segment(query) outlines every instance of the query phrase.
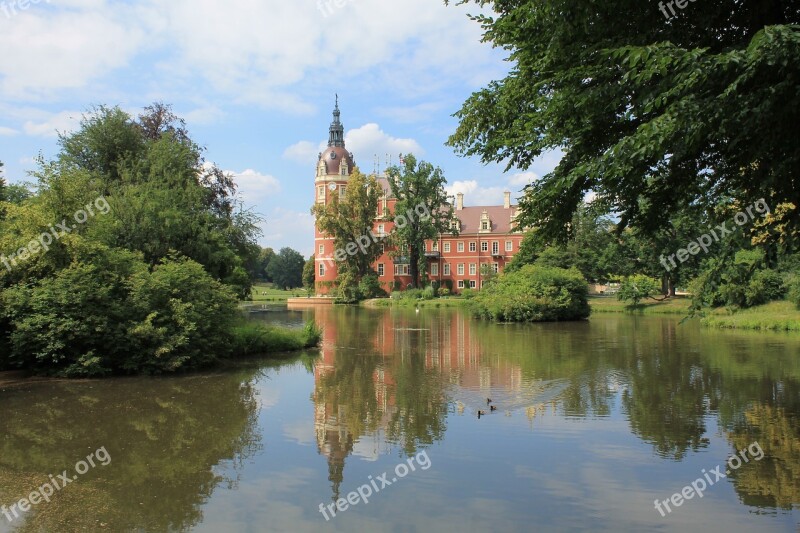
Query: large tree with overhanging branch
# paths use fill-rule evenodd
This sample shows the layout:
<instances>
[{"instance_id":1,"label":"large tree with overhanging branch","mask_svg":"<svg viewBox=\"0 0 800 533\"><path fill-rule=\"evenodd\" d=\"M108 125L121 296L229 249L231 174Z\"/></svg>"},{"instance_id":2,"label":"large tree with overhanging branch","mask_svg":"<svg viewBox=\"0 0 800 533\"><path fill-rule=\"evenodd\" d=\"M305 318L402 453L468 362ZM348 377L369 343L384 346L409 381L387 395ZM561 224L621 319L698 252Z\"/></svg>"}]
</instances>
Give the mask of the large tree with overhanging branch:
<instances>
[{"instance_id":1,"label":"large tree with overhanging branch","mask_svg":"<svg viewBox=\"0 0 800 533\"><path fill-rule=\"evenodd\" d=\"M418 161L410 154L402 158L402 167L394 166L387 169L386 176L390 186L392 195L396 200L393 217L395 227L392 237L392 244L396 246L398 254L403 255L407 254L412 282L415 287L419 286L421 272L425 272L425 241L438 238L439 234L448 232L455 235L458 231L450 225L453 218L453 205L449 203L445 189L446 180L441 169L425 161Z\"/></svg>"},{"instance_id":2,"label":"large tree with overhanging branch","mask_svg":"<svg viewBox=\"0 0 800 533\"><path fill-rule=\"evenodd\" d=\"M630 225L655 234L671 215L689 205L709 210L735 201L747 206L763 196L770 205L789 205L782 222L797 229L800 218L800 145L797 127L800 117L800 3L786 0L696 2L677 10L672 2L557 0L463 0L492 10L472 17L483 26L484 40L509 52L510 74L471 95L456 114L460 124L448 143L462 154L525 169L545 151L560 149L565 156L553 171L527 187L518 221L556 239L568 237L570 221L588 190L597 192L595 203L620 216L620 228ZM660 5L673 5L674 16Z\"/></svg>"}]
</instances>

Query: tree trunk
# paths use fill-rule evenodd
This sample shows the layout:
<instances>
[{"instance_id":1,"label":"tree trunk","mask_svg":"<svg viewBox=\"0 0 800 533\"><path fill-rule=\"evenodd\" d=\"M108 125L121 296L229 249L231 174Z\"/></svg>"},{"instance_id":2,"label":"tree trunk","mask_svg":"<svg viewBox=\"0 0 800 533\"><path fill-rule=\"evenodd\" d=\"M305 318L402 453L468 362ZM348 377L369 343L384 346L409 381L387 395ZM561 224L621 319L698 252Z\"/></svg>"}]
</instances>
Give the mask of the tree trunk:
<instances>
[{"instance_id":1,"label":"tree trunk","mask_svg":"<svg viewBox=\"0 0 800 533\"><path fill-rule=\"evenodd\" d=\"M409 267L412 280L413 287L418 289L419 279L419 270L418 265L419 257L419 253L416 247L412 245L410 246L408 259L410 263Z\"/></svg>"}]
</instances>

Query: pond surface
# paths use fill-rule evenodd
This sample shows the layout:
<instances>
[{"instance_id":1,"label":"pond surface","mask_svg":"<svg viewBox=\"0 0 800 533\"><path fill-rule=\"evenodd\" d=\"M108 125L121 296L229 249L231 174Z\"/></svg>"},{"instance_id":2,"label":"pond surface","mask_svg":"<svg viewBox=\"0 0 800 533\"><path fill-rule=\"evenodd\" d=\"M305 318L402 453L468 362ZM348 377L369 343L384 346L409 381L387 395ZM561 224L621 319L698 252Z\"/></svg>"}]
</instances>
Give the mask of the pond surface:
<instances>
[{"instance_id":1,"label":"pond surface","mask_svg":"<svg viewBox=\"0 0 800 533\"><path fill-rule=\"evenodd\" d=\"M59 482L61 473L77 478L25 512L0 514L0 531L199 531L203 532L320 531L420 531L798 531L800 495L800 335L709 331L673 318L597 315L585 323L502 325L475 322L458 309L393 310L321 307L313 310L266 309L252 319L298 326L313 315L325 331L322 349L281 362L249 361L225 370L188 376L77 381L6 382L0 386L0 504L9 507L50 481ZM731 454L741 451L746 461L726 463Z\"/></svg>"}]
</instances>

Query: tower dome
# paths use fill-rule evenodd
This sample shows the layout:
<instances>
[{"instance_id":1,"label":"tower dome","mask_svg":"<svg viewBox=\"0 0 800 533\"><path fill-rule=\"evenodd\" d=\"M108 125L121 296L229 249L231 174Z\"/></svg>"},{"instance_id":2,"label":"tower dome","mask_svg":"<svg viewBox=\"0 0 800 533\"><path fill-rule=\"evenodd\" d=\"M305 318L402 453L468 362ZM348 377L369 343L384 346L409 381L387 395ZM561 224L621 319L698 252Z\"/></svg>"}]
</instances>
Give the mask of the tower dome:
<instances>
[{"instance_id":1,"label":"tower dome","mask_svg":"<svg viewBox=\"0 0 800 533\"><path fill-rule=\"evenodd\" d=\"M344 129L340 119L340 111L338 105L338 96L337 94L335 107L333 111L333 120L330 125L328 147L319 156L318 167L323 160L325 164L326 174L334 174L341 175L344 169L342 161L346 166L346 176L352 172L355 165L353 155L346 150L344 138Z\"/></svg>"}]
</instances>

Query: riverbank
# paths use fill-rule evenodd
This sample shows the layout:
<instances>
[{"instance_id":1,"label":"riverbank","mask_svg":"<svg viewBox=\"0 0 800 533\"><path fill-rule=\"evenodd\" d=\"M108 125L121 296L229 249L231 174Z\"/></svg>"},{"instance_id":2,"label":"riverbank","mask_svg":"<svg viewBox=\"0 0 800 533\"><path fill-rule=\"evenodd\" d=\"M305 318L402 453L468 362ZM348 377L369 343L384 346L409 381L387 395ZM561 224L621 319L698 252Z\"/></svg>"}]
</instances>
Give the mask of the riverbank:
<instances>
[{"instance_id":1,"label":"riverbank","mask_svg":"<svg viewBox=\"0 0 800 533\"><path fill-rule=\"evenodd\" d=\"M450 296L448 297L436 298L429 300L407 299L375 298L362 301L359 305L369 308L402 307L407 308L423 308L460 307L464 306L469 302L465 298Z\"/></svg>"},{"instance_id":2,"label":"riverbank","mask_svg":"<svg viewBox=\"0 0 800 533\"><path fill-rule=\"evenodd\" d=\"M700 320L702 324L708 327L726 329L741 329L787 331L800 332L800 312L793 303L786 301L775 301L767 304L731 313L724 309L717 309Z\"/></svg>"},{"instance_id":3,"label":"riverbank","mask_svg":"<svg viewBox=\"0 0 800 533\"><path fill-rule=\"evenodd\" d=\"M787 301L775 301L767 304L746 309L742 309L734 312L724 308L719 308L706 311L706 315L701 318L701 323L706 327L726 329L768 330L783 331L800 331L800 312L795 305ZM635 306L631 306L612 297L590 296L589 301L593 313L621 313L655 315L661 314L680 315L687 316L689 312L690 298L680 296L661 301L650 300L641 302Z\"/></svg>"}]
</instances>

